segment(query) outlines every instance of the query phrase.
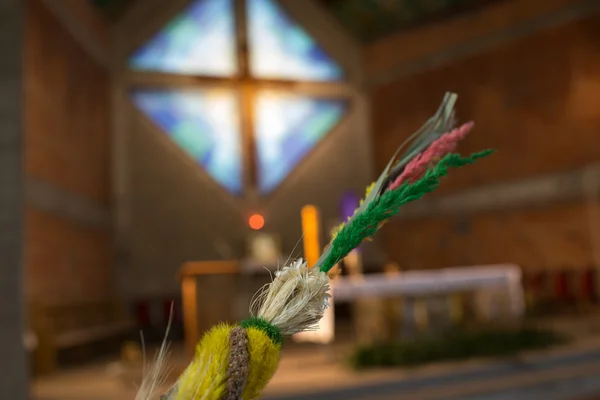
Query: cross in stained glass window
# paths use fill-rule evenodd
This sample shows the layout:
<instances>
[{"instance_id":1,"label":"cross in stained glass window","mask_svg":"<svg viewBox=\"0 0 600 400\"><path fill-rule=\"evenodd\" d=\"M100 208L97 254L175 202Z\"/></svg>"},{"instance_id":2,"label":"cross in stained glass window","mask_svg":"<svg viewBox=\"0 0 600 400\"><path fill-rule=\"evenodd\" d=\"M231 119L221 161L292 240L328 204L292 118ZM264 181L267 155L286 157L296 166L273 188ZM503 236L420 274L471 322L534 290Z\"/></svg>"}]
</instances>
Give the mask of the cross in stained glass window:
<instances>
[{"instance_id":1,"label":"cross in stained glass window","mask_svg":"<svg viewBox=\"0 0 600 400\"><path fill-rule=\"evenodd\" d=\"M194 0L184 11L169 22L130 57L130 67L139 73L158 73L172 80L182 76L194 76L201 85L186 88L158 89L146 86L136 88L132 93L133 102L158 128L169 136L177 145L206 170L213 179L233 194L242 194L249 186L264 195L273 191L344 116L347 110L347 99L334 96L322 97L294 90L296 82L304 82L329 87L343 81L343 72L337 63L327 55L312 37L286 14L276 0Z\"/></svg>"}]
</instances>

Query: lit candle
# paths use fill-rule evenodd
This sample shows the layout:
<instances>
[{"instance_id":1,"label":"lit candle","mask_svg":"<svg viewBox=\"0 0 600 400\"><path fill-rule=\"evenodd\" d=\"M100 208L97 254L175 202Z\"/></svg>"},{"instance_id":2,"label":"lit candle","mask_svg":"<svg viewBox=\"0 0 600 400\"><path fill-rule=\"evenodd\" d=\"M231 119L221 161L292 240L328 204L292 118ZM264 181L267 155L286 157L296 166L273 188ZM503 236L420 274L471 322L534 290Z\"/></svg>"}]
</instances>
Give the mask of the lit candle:
<instances>
[{"instance_id":1,"label":"lit candle","mask_svg":"<svg viewBox=\"0 0 600 400\"><path fill-rule=\"evenodd\" d=\"M320 242L319 238L320 234L319 215L318 209L312 205L307 205L301 209L301 216L303 236L304 252L305 258L309 267L312 267L317 261L320 255Z\"/></svg>"}]
</instances>

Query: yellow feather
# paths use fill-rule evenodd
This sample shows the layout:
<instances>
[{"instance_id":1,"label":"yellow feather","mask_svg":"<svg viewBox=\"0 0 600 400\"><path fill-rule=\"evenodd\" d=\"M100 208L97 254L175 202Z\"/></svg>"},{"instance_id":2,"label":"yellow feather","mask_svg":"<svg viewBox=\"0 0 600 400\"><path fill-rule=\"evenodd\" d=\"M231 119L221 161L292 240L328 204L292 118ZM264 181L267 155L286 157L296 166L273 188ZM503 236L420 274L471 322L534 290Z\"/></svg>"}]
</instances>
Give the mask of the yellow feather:
<instances>
[{"instance_id":1,"label":"yellow feather","mask_svg":"<svg viewBox=\"0 0 600 400\"><path fill-rule=\"evenodd\" d=\"M175 400L220 400L226 392L227 371L230 354L229 336L234 326L228 325L219 325L210 330L197 345L195 358L178 380ZM275 373L279 362L281 346L275 344L261 329L251 327L246 329L248 337L248 348L250 361L246 384L243 394L243 400L252 400L258 398L263 390Z\"/></svg>"},{"instance_id":2,"label":"yellow feather","mask_svg":"<svg viewBox=\"0 0 600 400\"><path fill-rule=\"evenodd\" d=\"M249 348L250 362L246 385L243 394L243 400L252 400L258 398L261 393L275 373L279 363L281 346L276 344L261 330L254 327L251 327L246 329L249 341Z\"/></svg>"},{"instance_id":3,"label":"yellow feather","mask_svg":"<svg viewBox=\"0 0 600 400\"><path fill-rule=\"evenodd\" d=\"M176 400L218 400L222 398L226 390L227 371L230 351L229 338L233 326L223 324L215 327L208 331L196 347L196 355L192 362L180 377L177 383L177 391Z\"/></svg>"}]
</instances>

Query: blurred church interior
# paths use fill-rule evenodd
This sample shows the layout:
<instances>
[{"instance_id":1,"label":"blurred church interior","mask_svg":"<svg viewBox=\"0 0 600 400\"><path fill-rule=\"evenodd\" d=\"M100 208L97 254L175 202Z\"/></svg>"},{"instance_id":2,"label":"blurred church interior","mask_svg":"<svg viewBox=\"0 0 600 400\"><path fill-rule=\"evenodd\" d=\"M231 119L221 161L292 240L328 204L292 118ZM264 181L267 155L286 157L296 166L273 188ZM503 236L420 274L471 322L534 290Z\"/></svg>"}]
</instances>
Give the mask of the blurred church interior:
<instances>
[{"instance_id":1,"label":"blurred church interior","mask_svg":"<svg viewBox=\"0 0 600 400\"><path fill-rule=\"evenodd\" d=\"M400 143L432 116L447 90L458 94L457 121L475 121L474 133L458 147L462 154L493 147L497 153L473 167L453 172L434 193L406 210L340 268L342 278L383 274L389 277L442 268L517 265L527 311L543 303L556 313L595 313L600 277L600 2L589 0L2 0L0 35L5 52L0 67L1 181L0 236L2 271L0 295L0 394L6 399L27 399L33 382L117 352L136 359L141 330L149 347L161 340L171 317L170 339L177 346L192 345L206 328L219 321L244 318L252 295L288 257L318 257L335 226L347 218ZM375 313L367 303L366 311L341 302L336 308L336 339L361 334L352 319L355 312Z\"/></svg>"}]
</instances>

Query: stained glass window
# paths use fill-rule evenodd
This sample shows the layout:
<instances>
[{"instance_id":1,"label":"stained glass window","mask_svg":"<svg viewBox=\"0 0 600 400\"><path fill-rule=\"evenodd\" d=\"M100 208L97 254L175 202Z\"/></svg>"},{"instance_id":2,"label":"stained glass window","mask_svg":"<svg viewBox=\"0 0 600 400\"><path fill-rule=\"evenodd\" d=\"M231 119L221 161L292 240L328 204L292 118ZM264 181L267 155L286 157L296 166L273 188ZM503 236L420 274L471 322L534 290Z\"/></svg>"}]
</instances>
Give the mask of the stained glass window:
<instances>
[{"instance_id":1,"label":"stained glass window","mask_svg":"<svg viewBox=\"0 0 600 400\"><path fill-rule=\"evenodd\" d=\"M319 99L295 95L270 92L259 92L255 103L256 111L256 124L255 129L256 151L258 170L258 187L261 193L267 193L271 191L284 180L287 176L302 160L341 119L347 109L345 101Z\"/></svg>"},{"instance_id":2,"label":"stained glass window","mask_svg":"<svg viewBox=\"0 0 600 400\"><path fill-rule=\"evenodd\" d=\"M312 36L290 17L276 0L245 0L248 35L242 47L248 47L248 52L238 52L236 24L235 0L191 0L188 7L169 22L145 44L132 54L128 62L133 70L155 72L152 78L156 82L164 73L184 75L211 76L217 84L220 80L227 89L169 90L137 90L132 93L132 101L153 123L225 188L236 195L243 192L243 161L253 157L257 166L256 182L260 193L267 194L274 190L341 119L346 111L346 101L327 100L279 92L258 90L257 83L262 79L301 81L312 81L316 84L341 80L344 76L341 67L323 50ZM241 121L252 119L238 106L247 102L253 103L256 118L248 139L256 147L251 154L243 154ZM238 98L235 85L252 86L254 90L244 92L250 97ZM238 65L250 65L250 76L238 74ZM162 83L169 85L171 77Z\"/></svg>"},{"instance_id":3,"label":"stained glass window","mask_svg":"<svg viewBox=\"0 0 600 400\"><path fill-rule=\"evenodd\" d=\"M252 74L258 78L328 81L337 80L342 77L342 71L335 61L331 59L305 30L287 16L280 6L272 0L248 0L249 49L250 66Z\"/></svg>"},{"instance_id":4,"label":"stained glass window","mask_svg":"<svg viewBox=\"0 0 600 400\"><path fill-rule=\"evenodd\" d=\"M233 0L195 0L185 11L170 22L157 34L130 57L130 66L138 70L157 71L178 74L188 74L218 76L230 76L236 73L237 69Z\"/></svg>"},{"instance_id":5,"label":"stained glass window","mask_svg":"<svg viewBox=\"0 0 600 400\"><path fill-rule=\"evenodd\" d=\"M192 158L200 164L214 179L233 193L240 193L242 189L242 163L240 121L238 106L239 102L236 93L231 90L208 90L178 91L152 91L146 90L133 92L132 97L135 104L142 112Z\"/></svg>"}]
</instances>

